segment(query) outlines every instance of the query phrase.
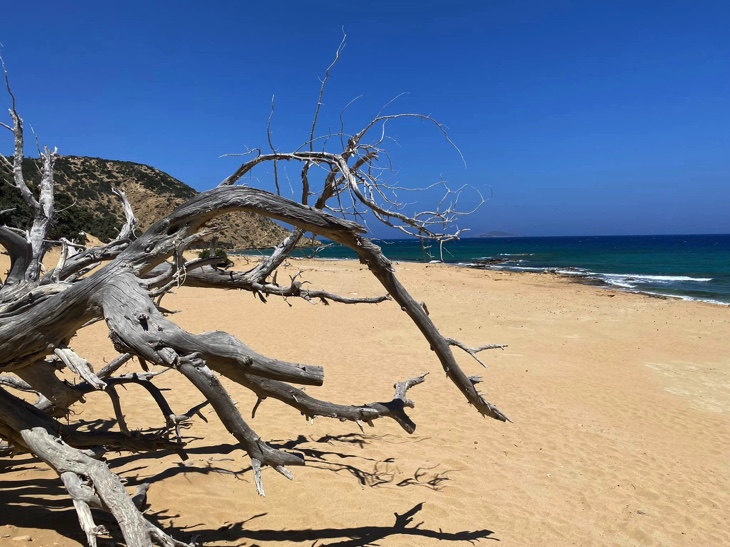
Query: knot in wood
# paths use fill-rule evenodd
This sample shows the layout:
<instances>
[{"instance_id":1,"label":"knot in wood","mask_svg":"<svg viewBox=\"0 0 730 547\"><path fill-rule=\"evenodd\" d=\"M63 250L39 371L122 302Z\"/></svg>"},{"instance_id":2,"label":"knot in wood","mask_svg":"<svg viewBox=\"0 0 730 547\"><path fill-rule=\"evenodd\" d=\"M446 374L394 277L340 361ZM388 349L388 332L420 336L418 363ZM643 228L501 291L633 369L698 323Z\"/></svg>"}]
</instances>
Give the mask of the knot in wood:
<instances>
[{"instance_id":1,"label":"knot in wood","mask_svg":"<svg viewBox=\"0 0 730 547\"><path fill-rule=\"evenodd\" d=\"M149 327L148 326L148 321L149 317L146 313L141 313L136 316L136 317L143 329L143 330L147 331Z\"/></svg>"}]
</instances>

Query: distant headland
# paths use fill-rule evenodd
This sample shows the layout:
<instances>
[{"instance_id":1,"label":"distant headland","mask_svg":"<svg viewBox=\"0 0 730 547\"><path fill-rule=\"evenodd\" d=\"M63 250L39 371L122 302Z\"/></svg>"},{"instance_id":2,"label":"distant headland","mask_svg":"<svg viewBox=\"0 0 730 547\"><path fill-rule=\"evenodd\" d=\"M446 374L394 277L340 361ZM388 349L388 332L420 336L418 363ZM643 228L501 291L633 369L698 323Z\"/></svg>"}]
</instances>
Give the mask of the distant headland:
<instances>
[{"instance_id":1,"label":"distant headland","mask_svg":"<svg viewBox=\"0 0 730 547\"><path fill-rule=\"evenodd\" d=\"M503 231L490 231L488 232L468 237L483 238L490 238L511 237L520 237L516 234Z\"/></svg>"}]
</instances>

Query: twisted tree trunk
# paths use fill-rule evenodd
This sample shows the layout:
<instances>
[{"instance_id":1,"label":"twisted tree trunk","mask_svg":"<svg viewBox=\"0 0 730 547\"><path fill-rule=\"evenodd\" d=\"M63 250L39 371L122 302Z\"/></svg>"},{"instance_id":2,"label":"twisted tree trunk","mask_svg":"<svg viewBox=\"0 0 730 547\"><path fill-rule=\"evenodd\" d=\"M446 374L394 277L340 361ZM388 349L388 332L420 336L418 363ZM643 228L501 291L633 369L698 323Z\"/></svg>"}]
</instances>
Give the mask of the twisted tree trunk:
<instances>
[{"instance_id":1,"label":"twisted tree trunk","mask_svg":"<svg viewBox=\"0 0 730 547\"><path fill-rule=\"evenodd\" d=\"M34 214L29 231L0 226L0 243L10 255L11 266L0 289L0 434L0 455L29 451L55 470L71 497L89 545L96 545L96 537L106 531L92 520L91 506L111 512L129 545L186 546L147 521L116 475L98 458L108 450L150 451L175 450L185 457L180 428L208 403L251 459L257 491L263 496L262 467L269 466L291 479L288 467L306 464L299 455L271 447L247 424L219 379L220 374L255 393L259 402L271 396L297 409L309 418L324 417L369 424L380 418L391 418L410 434L417 428L405 411L414 404L407 396L408 389L424 381L425 373L397 383L394 397L378 402L347 404L318 400L295 385L322 385L325 373L320 366L287 362L257 353L235 337L219 331L195 335L184 330L166 317L159 300L171 287L184 283L201 287L246 289L262 298L277 296L356 304L394 301L411 319L453 383L480 413L504 422L508 418L475 389L481 378L468 375L460 368L450 348L456 346L472 355L497 344L472 349L439 333L423 303L416 302L395 275L393 267L377 245L365 237L362 225L325 212L329 200L351 198L354 208L365 207L387 223L401 221L406 229L433 236L430 225L444 221L451 212L409 217L375 202L385 186L371 175L380 142L362 144L368 130L395 117L382 115L349 139L342 153L316 152L312 148L317 113L308 151L260 155L242 166L219 187L198 195L134 239L136 220L123 192L115 192L122 201L127 221L116 240L101 247L84 249L70 256L66 240L58 265L43 274L42 262L49 243L45 235L54 215L53 170L55 151L44 150L41 159L42 178L37 199L22 177L23 126L12 97L11 118L15 148L12 159L0 155L0 165L13 174L13 183ZM347 298L325 291L308 290L295 277L287 287L276 283L276 270L307 231L352 249L383 286L383 296ZM293 226L295 231L269 257L249 272L222 271L212 266L216 259L186 261L182 255L190 244L214 231L206 227L217 217L233 211L250 211ZM232 185L258 164L280 161L302 161L302 205L258 189ZM163 431L129 434L116 386L129 383L143 385L165 419ZM99 390L109 394L121 431L85 432L56 419L68 415L72 405L82 404L84 395ZM85 325L103 319L119 357L98 372L70 347L72 337ZM195 387L204 401L184 413L174 413L155 383L149 364L178 371ZM327 173L314 208L306 205L312 189L308 169L314 165L325 166ZM117 369L134 355L144 371L115 377ZM55 374L64 367L80 378L77 384L66 383ZM30 404L8 390L38 393L37 404ZM431 121L428 116L405 115Z\"/></svg>"}]
</instances>

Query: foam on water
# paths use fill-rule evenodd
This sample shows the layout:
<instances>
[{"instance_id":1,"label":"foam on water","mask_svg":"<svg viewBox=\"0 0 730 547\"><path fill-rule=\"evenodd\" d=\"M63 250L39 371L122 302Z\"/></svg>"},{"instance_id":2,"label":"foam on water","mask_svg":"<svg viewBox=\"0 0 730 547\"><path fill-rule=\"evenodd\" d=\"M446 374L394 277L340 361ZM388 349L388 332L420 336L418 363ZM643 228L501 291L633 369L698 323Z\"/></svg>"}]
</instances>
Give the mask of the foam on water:
<instances>
[{"instance_id":1,"label":"foam on water","mask_svg":"<svg viewBox=\"0 0 730 547\"><path fill-rule=\"evenodd\" d=\"M594 273L591 275L599 275L608 278L615 278L627 280L633 280L637 282L674 282L678 281L695 282L707 282L712 281L712 278L699 278L687 276L671 276L655 275L633 274L620 274L598 273Z\"/></svg>"}]
</instances>

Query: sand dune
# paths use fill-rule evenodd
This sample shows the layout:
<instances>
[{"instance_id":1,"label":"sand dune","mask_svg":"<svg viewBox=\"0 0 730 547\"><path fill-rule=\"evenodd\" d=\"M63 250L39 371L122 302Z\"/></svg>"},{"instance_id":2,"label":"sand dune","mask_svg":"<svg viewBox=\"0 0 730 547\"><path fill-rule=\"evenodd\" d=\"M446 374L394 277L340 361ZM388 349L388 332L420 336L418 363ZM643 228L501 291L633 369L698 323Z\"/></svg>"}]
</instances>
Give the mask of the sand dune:
<instances>
[{"instance_id":1,"label":"sand dune","mask_svg":"<svg viewBox=\"0 0 730 547\"><path fill-rule=\"evenodd\" d=\"M512 417L512 425L481 418L448 381L415 327L392 301L375 306L313 305L300 300L259 302L250 293L182 288L164 300L180 325L194 332L217 329L227 330L266 355L325 366L325 386L307 391L340 402L361 403L391 398L393 382L428 371L427 381L411 391L418 430L410 437L393 422L381 420L363 433L353 424L317 418L312 425L291 408L267 399L250 423L263 438L305 454L309 465L296 469L293 483L269 469L264 471L265 499L256 496L248 461L208 407L187 432L191 438L187 463L175 455L157 458L125 454L110 458L112 467L133 485L150 480L150 514L181 540L196 535L207 545L275 546L372 545L390 546L487 544L494 539L505 545L730 545L730 447L730 308L700 303L656 299L576 284L551 275L478 271L445 265L397 264L403 284L428 305L433 320L446 334L470 344L505 343L509 348L486 353L487 371L464 354L458 358L470 374L482 374L487 398ZM30 538L35 545L82 545L76 517L54 474L27 456L18 456L12 469L0 459L0 545L18 545ZM291 270L301 269L314 286L345 294L375 295L381 292L376 281L355 261L291 261ZM102 322L83 330L72 344L78 352L99 365L115 356ZM162 423L143 391L133 387L121 395L131 427ZM173 370L156 383L176 389L168 393L173 410L183 411L203 399ZM95 393L74 419L96 420L113 416L107 397ZM240 387L227 384L247 417L255 399Z\"/></svg>"}]
</instances>

